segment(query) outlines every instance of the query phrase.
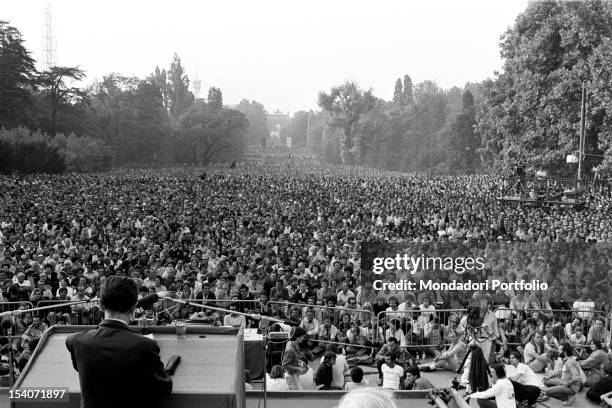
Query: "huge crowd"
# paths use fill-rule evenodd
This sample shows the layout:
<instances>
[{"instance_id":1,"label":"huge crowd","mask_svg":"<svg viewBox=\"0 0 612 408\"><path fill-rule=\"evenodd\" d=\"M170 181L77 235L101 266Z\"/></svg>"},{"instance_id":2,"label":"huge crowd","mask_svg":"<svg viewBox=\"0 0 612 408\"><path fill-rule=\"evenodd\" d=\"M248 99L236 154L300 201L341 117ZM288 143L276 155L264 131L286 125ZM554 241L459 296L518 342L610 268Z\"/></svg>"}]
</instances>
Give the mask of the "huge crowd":
<instances>
[{"instance_id":1,"label":"huge crowd","mask_svg":"<svg viewBox=\"0 0 612 408\"><path fill-rule=\"evenodd\" d=\"M167 324L178 319L191 319L205 324L257 328L260 321L231 312L255 313L295 322L290 343L268 368L275 378L286 377L291 388L307 363L322 356L321 368L314 376L319 388L344 387L344 376L332 384L325 366L348 364L345 368L372 364L388 387L409 389L427 386L419 371L434 369L454 369L461 361L466 312L470 298L484 300L494 312L497 326L489 358L498 361L518 353L522 361L537 360L542 371L555 360L553 350L561 351L568 341L585 361L593 354L587 346L604 350L609 340L612 282L612 188L604 184L586 188L584 208L531 206L499 202L499 181L493 176L433 176L341 167L312 166L292 162L276 164L245 163L232 168L213 166L205 169L119 170L104 174L0 176L0 307L3 311L47 305L63 301L85 301L95 298L108 275L126 275L137 282L142 297L152 293L220 307L227 313L162 300L151 310L137 310L137 316L154 319L156 324ZM460 274L445 269L410 274L392 269L377 277L363 267L362 250L366 244L421 244L460 243L487 257L483 271ZM35 313L18 315L11 331L20 341L12 345L22 369L45 328L54 324L93 324L103 317L94 301ZM440 281L469 279L481 282L494 278L507 282L536 279L550 283L547 291L508 290L464 292L373 290L372 280L429 279ZM9 347L6 336L0 339L4 360ZM403 368L398 381L390 380L399 370L392 367Z\"/></svg>"}]
</instances>

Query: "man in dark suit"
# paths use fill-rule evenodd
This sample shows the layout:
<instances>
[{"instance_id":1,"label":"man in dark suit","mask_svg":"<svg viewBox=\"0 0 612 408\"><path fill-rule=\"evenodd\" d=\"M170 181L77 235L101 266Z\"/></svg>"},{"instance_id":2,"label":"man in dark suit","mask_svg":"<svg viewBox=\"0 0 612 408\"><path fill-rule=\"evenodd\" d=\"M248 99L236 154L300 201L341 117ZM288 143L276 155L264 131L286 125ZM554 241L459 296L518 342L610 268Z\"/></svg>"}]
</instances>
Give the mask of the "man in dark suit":
<instances>
[{"instance_id":1,"label":"man in dark suit","mask_svg":"<svg viewBox=\"0 0 612 408\"><path fill-rule=\"evenodd\" d=\"M66 339L66 345L71 355L74 368L78 371L82 397L82 408L112 408L157 407L163 396L170 394L172 390L172 380L166 373L159 355L159 347L155 341L131 331L128 326L135 309L137 300L137 287L134 281L125 277L111 276L105 281L100 302L105 314L105 319L96 329L72 335Z\"/></svg>"}]
</instances>

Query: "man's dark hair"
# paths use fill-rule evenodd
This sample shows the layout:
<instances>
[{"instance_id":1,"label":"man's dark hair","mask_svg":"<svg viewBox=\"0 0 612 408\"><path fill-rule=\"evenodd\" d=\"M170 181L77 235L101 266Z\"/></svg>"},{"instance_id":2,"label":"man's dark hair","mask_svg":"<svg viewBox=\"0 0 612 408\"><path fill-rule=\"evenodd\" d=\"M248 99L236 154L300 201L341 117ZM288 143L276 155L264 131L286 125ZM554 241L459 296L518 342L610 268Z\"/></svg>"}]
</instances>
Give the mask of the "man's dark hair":
<instances>
[{"instance_id":1,"label":"man's dark hair","mask_svg":"<svg viewBox=\"0 0 612 408\"><path fill-rule=\"evenodd\" d=\"M506 374L504 366L501 364L497 364L492 367L495 372L496 376L500 379L502 379L506 377Z\"/></svg>"},{"instance_id":2,"label":"man's dark hair","mask_svg":"<svg viewBox=\"0 0 612 408\"><path fill-rule=\"evenodd\" d=\"M362 369L361 368L357 366L358 367L353 367L350 372L351 378L354 383L361 383L364 374Z\"/></svg>"},{"instance_id":3,"label":"man's dark hair","mask_svg":"<svg viewBox=\"0 0 612 408\"><path fill-rule=\"evenodd\" d=\"M336 357L336 353L332 351L326 351L324 355L324 361L330 362L332 359Z\"/></svg>"},{"instance_id":4,"label":"man's dark hair","mask_svg":"<svg viewBox=\"0 0 612 408\"><path fill-rule=\"evenodd\" d=\"M136 304L138 297L138 289L136 283L132 280L126 277L112 276L107 278L103 287L100 302L101 306L106 310L122 313L129 312Z\"/></svg>"}]
</instances>

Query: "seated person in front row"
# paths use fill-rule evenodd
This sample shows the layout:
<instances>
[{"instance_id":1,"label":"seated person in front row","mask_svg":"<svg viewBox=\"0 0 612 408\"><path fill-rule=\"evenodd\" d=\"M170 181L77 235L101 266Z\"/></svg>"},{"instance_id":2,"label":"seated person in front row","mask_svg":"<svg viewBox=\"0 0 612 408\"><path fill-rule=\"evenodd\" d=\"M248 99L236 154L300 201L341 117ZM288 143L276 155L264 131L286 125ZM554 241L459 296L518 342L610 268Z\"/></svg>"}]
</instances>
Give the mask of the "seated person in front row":
<instances>
[{"instance_id":1,"label":"seated person in front row","mask_svg":"<svg viewBox=\"0 0 612 408\"><path fill-rule=\"evenodd\" d=\"M363 371L360 367L355 367L350 370L351 381L346 383L344 389L346 390L350 390L358 388L368 387L370 382L366 379L362 379L364 374Z\"/></svg>"},{"instance_id":2,"label":"seated person in front row","mask_svg":"<svg viewBox=\"0 0 612 408\"><path fill-rule=\"evenodd\" d=\"M537 330L530 341L525 345L524 352L524 358L525 362L534 372L539 373L543 372L546 366L548 359L547 352L547 348L543 340L544 334L541 330Z\"/></svg>"},{"instance_id":3,"label":"seated person in front row","mask_svg":"<svg viewBox=\"0 0 612 408\"><path fill-rule=\"evenodd\" d=\"M447 351L441 353L435 357L433 362L428 364L422 364L418 366L421 371L429 371L437 369L448 370L453 372L457 370L466 354L466 346L457 333L453 331L454 332L449 333L448 338L451 343Z\"/></svg>"},{"instance_id":4,"label":"seated person in front row","mask_svg":"<svg viewBox=\"0 0 612 408\"><path fill-rule=\"evenodd\" d=\"M490 373L494 383L489 389L479 392L472 393L469 397L476 398L480 408L516 408L516 404L514 387L510 381L506 376L505 370L503 365L496 365L490 368ZM488 398L495 398L494 402Z\"/></svg>"},{"instance_id":5,"label":"seated person in front row","mask_svg":"<svg viewBox=\"0 0 612 408\"><path fill-rule=\"evenodd\" d=\"M333 378L333 366L336 362L336 354L332 351L326 351L324 355L323 360L317 370L314 380L318 390L328 390L341 389L332 386Z\"/></svg>"},{"instance_id":6,"label":"seated person in front row","mask_svg":"<svg viewBox=\"0 0 612 408\"><path fill-rule=\"evenodd\" d=\"M418 390L433 389L434 387L428 380L420 376L420 371L418 367L413 365L414 366L409 366L406 370L406 374L403 388L407 390Z\"/></svg>"},{"instance_id":7,"label":"seated person in front row","mask_svg":"<svg viewBox=\"0 0 612 408\"><path fill-rule=\"evenodd\" d=\"M608 393L612 392L612 362L607 362L602 365L602 377L594 384L590 388L586 393L586 397L591 401L595 403L601 403L601 396Z\"/></svg>"},{"instance_id":8,"label":"seated person in front row","mask_svg":"<svg viewBox=\"0 0 612 408\"><path fill-rule=\"evenodd\" d=\"M412 364L413 360L412 356L406 351L401 349L400 345L398 343L397 339L393 337L389 337L386 343L377 354L375 358L379 375L379 383L382 383L383 375L382 371L382 367L385 362L385 358L391 355L391 354L395 354L397 358L398 364L405 364L410 362Z\"/></svg>"}]
</instances>

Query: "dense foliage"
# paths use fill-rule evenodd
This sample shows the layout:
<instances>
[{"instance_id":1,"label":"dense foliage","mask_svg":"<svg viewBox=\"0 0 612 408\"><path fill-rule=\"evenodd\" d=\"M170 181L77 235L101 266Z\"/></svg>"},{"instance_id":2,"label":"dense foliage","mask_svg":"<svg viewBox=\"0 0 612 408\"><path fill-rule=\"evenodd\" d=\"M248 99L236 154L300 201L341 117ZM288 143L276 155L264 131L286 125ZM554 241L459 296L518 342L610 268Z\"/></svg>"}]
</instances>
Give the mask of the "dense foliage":
<instances>
[{"instance_id":1,"label":"dense foliage","mask_svg":"<svg viewBox=\"0 0 612 408\"><path fill-rule=\"evenodd\" d=\"M168 70L156 68L148 78L126 77L113 72L84 89L69 85L86 77L85 71L78 67L53 67L43 72L36 72L35 62L25 48L19 30L0 20L0 128L4 129L3 143L8 144L1 157L8 159L2 164L2 171L93 171L107 169L113 165L128 166L154 166L170 164L185 164L202 165L214 161L237 160L243 157L246 135L249 124L244 114L223 106L222 90L212 87L209 91L207 100L196 100L189 90L189 81L179 57L175 55ZM39 157L48 148L49 160L34 165L18 158L32 148L29 157ZM14 129L21 126L26 128L6 133L7 129ZM265 128L265 114L262 122ZM23 141L14 138L24 137Z\"/></svg>"},{"instance_id":2,"label":"dense foliage","mask_svg":"<svg viewBox=\"0 0 612 408\"><path fill-rule=\"evenodd\" d=\"M498 167L521 160L533 168L571 171L564 164L566 155L578 152L582 85L586 85L588 100L586 123L586 170L600 164L602 168L610 168L612 155L612 19L612 3L603 1L572 2L546 1L530 3L526 11L518 17L514 26L504 34L501 44L501 54L504 60L503 72L498 74L495 79L486 81L483 90L485 101L478 116L477 130L483 141L482 158L488 165ZM602 164L602 153L606 158Z\"/></svg>"}]
</instances>

